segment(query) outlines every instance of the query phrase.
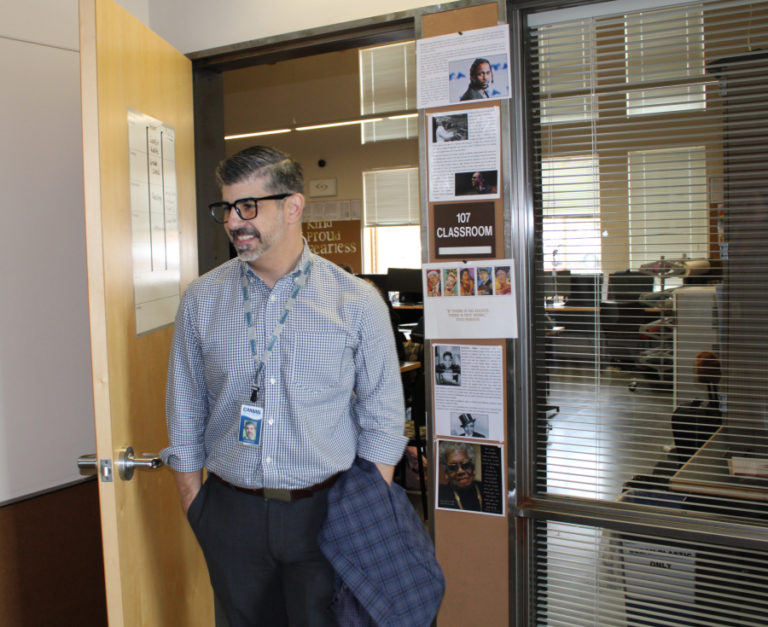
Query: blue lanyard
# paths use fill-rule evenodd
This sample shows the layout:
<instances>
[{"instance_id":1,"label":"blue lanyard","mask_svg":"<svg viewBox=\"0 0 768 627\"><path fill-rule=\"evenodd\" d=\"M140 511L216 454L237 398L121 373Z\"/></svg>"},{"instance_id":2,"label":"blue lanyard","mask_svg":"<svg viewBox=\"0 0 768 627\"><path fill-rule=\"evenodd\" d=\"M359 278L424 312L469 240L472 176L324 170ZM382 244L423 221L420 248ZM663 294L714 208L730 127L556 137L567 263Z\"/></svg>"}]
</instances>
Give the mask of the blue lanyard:
<instances>
[{"instance_id":1,"label":"blue lanyard","mask_svg":"<svg viewBox=\"0 0 768 627\"><path fill-rule=\"evenodd\" d=\"M254 321L253 307L248 288L248 283L245 268L241 265L241 288L244 304L246 324L248 329L248 341L252 357L256 363L256 371L251 388L251 402L257 401L258 397L260 375L270 357L277 340L283 329L289 313L296 301L299 292L306 282L309 271L312 264L312 257L310 252L310 257L301 272L300 276L295 280L293 289L269 341L260 357L257 350L257 331Z\"/></svg>"}]
</instances>

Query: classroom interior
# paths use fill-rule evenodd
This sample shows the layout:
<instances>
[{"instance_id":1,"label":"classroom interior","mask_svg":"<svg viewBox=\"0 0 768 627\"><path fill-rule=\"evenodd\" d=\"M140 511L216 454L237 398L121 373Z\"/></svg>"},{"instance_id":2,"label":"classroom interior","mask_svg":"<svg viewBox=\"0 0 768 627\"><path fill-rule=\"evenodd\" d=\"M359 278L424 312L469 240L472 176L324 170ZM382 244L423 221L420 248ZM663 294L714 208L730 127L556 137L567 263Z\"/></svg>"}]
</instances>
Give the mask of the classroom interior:
<instances>
[{"instance_id":1,"label":"classroom interior","mask_svg":"<svg viewBox=\"0 0 768 627\"><path fill-rule=\"evenodd\" d=\"M498 590L498 570L505 572L505 600L479 595L457 614L440 614L438 625L458 624L490 602L494 624L595 625L763 625L768 611L765 570L768 481L757 466L768 457L765 288L768 275L765 102L768 37L768 2L661 3L654 13L613 11L564 19L557 7L508 6L506 18L524 19L512 44L523 93L514 95L505 112L504 219L506 253L516 260L519 337L505 341L507 402L506 447L508 503L502 544L495 529L485 546L481 516L435 510L435 493L440 477L432 444L432 341L419 326L424 296L414 287L422 264L431 260L423 128L415 102L416 62L413 32L390 40L230 69L220 73L221 107L217 151L227 155L258 142L286 150L304 165L306 181L333 182L335 194L306 194L313 207L307 222L339 222L339 212L351 212L355 226L343 236L359 250L339 261L375 282L397 313L413 367L403 375L409 387L411 456L399 475L449 565L450 609L463 605L459 588ZM217 200L210 182L198 181L199 273L205 272L230 255L225 238L205 219L205 204ZM377 60L406 81L382 110L361 108L366 81L365 63ZM365 183L393 171L392 195L417 182L400 203L415 201L415 210L369 220L366 203L377 200ZM99 535L98 513L83 484L78 508L87 519L70 522ZM93 570L88 603L101 615L98 548L84 555ZM0 520L0 526L16 538L25 504ZM627 69L635 45L647 66L632 77ZM633 103L626 84L634 79L650 90ZM492 568L483 560L501 545L506 553ZM474 556L472 572L457 572L466 555ZM515 149L512 128L523 133L525 148ZM459 537L467 539L464 551L453 548ZM359 123L376 116L399 119ZM751 469L733 473L739 462Z\"/></svg>"}]
</instances>

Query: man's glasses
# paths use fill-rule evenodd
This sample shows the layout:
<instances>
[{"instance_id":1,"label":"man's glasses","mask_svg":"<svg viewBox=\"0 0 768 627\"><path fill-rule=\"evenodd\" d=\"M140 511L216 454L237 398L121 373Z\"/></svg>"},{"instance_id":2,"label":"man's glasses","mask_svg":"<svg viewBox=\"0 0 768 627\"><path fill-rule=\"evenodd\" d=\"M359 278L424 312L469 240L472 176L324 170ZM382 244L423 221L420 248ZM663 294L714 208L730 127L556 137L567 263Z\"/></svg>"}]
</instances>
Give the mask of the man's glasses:
<instances>
[{"instance_id":1,"label":"man's glasses","mask_svg":"<svg viewBox=\"0 0 768 627\"><path fill-rule=\"evenodd\" d=\"M242 220L252 220L257 216L258 206L258 202L266 200L280 200L292 195L294 193L282 193L257 198L251 197L239 199L233 203L229 203L225 201L217 202L209 204L209 210L214 220L218 223L223 224L228 221L232 208Z\"/></svg>"},{"instance_id":2,"label":"man's glasses","mask_svg":"<svg viewBox=\"0 0 768 627\"><path fill-rule=\"evenodd\" d=\"M474 465L472 461L466 461L459 464L455 463L450 463L446 465L447 472L453 473L457 472L461 466L461 469L466 471L474 468Z\"/></svg>"}]
</instances>

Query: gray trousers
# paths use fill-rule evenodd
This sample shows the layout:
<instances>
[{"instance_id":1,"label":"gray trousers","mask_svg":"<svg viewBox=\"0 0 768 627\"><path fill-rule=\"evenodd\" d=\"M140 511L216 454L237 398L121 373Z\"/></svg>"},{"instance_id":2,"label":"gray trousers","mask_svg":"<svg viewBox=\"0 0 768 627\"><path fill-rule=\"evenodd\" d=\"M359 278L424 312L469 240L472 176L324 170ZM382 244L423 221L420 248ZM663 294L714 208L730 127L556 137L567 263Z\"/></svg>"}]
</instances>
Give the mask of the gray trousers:
<instances>
[{"instance_id":1,"label":"gray trousers","mask_svg":"<svg viewBox=\"0 0 768 627\"><path fill-rule=\"evenodd\" d=\"M215 477L209 477L189 508L188 519L203 551L217 602L217 610L223 610L231 627L283 626L300 627L328 627L336 625L330 606L333 596L333 568L318 549L317 536L324 519L327 505L327 490L318 491L311 497L288 502L273 500L245 493L223 483Z\"/></svg>"}]
</instances>

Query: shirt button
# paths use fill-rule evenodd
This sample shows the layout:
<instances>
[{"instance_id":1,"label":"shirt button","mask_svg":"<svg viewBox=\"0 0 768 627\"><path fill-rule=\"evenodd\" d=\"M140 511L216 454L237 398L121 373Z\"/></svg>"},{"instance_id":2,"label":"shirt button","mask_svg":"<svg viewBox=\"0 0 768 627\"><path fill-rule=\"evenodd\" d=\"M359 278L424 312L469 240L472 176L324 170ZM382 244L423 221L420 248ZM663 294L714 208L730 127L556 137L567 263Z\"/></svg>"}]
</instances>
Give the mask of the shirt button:
<instances>
[{"instance_id":1,"label":"shirt button","mask_svg":"<svg viewBox=\"0 0 768 627\"><path fill-rule=\"evenodd\" d=\"M268 422L269 425L273 425L274 423L274 419L269 419Z\"/></svg>"},{"instance_id":2,"label":"shirt button","mask_svg":"<svg viewBox=\"0 0 768 627\"><path fill-rule=\"evenodd\" d=\"M267 457L264 462L268 464L272 462L271 457Z\"/></svg>"},{"instance_id":3,"label":"shirt button","mask_svg":"<svg viewBox=\"0 0 768 627\"><path fill-rule=\"evenodd\" d=\"M270 295L269 298L270 301L272 302L276 301L274 300L276 299L274 295Z\"/></svg>"},{"instance_id":4,"label":"shirt button","mask_svg":"<svg viewBox=\"0 0 768 627\"><path fill-rule=\"evenodd\" d=\"M274 385L275 384L275 380L274 378L270 378L270 384Z\"/></svg>"}]
</instances>

